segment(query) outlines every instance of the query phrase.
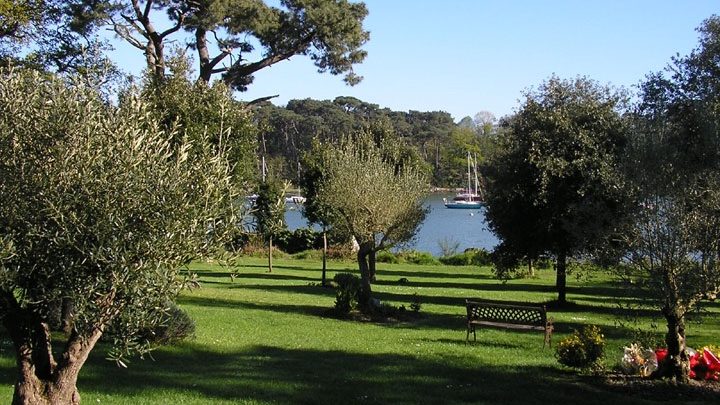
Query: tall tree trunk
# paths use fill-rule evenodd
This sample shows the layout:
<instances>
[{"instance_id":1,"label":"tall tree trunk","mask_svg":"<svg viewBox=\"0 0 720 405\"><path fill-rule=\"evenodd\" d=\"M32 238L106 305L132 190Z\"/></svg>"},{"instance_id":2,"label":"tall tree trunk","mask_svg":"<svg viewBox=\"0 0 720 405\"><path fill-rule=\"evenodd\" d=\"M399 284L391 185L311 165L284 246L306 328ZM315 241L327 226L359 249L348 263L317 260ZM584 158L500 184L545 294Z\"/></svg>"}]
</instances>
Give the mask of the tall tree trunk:
<instances>
[{"instance_id":1,"label":"tall tree trunk","mask_svg":"<svg viewBox=\"0 0 720 405\"><path fill-rule=\"evenodd\" d=\"M326 278L327 256L327 234L325 229L323 226L323 234L322 232L323 240L322 263L322 275L321 284L323 287L326 286Z\"/></svg>"},{"instance_id":2,"label":"tall tree trunk","mask_svg":"<svg viewBox=\"0 0 720 405\"><path fill-rule=\"evenodd\" d=\"M370 270L369 267L368 258L369 254L372 249L371 244L366 242L361 242L357 253L357 257L359 268L361 275L361 285L358 299L358 303L361 310L366 311L370 308L371 292Z\"/></svg>"},{"instance_id":3,"label":"tall tree trunk","mask_svg":"<svg viewBox=\"0 0 720 405\"><path fill-rule=\"evenodd\" d=\"M529 276L534 277L535 275L533 264L533 260L530 258L528 258L528 272Z\"/></svg>"},{"instance_id":4,"label":"tall tree trunk","mask_svg":"<svg viewBox=\"0 0 720 405\"><path fill-rule=\"evenodd\" d=\"M667 347L667 354L666 358L658 370L657 375L661 377L672 378L680 382L687 382L689 379L689 358L686 351L684 317L679 309L674 309L666 306L661 310L667 322L667 332L665 340Z\"/></svg>"},{"instance_id":5,"label":"tall tree trunk","mask_svg":"<svg viewBox=\"0 0 720 405\"><path fill-rule=\"evenodd\" d=\"M567 303L566 298L566 290L567 268L567 259L565 251L560 251L557 256L556 273L556 287L558 294L558 304L562 306Z\"/></svg>"},{"instance_id":6,"label":"tall tree trunk","mask_svg":"<svg viewBox=\"0 0 720 405\"><path fill-rule=\"evenodd\" d=\"M268 268L270 273L272 272L273 266L272 259L273 243L273 239L271 235L268 240Z\"/></svg>"},{"instance_id":7,"label":"tall tree trunk","mask_svg":"<svg viewBox=\"0 0 720 405\"><path fill-rule=\"evenodd\" d=\"M368 264L370 281L371 283L376 281L376 252L373 248L368 254Z\"/></svg>"},{"instance_id":8,"label":"tall tree trunk","mask_svg":"<svg viewBox=\"0 0 720 405\"><path fill-rule=\"evenodd\" d=\"M206 36L207 30L202 27L197 27L195 33L196 41L196 48L198 53L200 70L199 73L199 79L209 84L212 74L212 67L210 63L210 59Z\"/></svg>"}]
</instances>

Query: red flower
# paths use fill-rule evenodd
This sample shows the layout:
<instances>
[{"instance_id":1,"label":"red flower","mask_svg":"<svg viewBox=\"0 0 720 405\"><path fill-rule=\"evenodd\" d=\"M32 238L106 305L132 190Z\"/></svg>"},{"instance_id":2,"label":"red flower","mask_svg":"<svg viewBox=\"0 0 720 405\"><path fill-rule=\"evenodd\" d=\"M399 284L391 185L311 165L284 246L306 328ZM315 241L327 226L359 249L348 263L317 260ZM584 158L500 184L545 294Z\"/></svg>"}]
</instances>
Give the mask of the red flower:
<instances>
[{"instance_id":1,"label":"red flower","mask_svg":"<svg viewBox=\"0 0 720 405\"><path fill-rule=\"evenodd\" d=\"M705 349L700 352L695 352L689 359L689 363L690 369L688 378L702 380L712 380L716 381L720 380L720 361L710 350ZM663 348L657 348L655 352L658 364L661 364L667 357L667 349Z\"/></svg>"},{"instance_id":2,"label":"red flower","mask_svg":"<svg viewBox=\"0 0 720 405\"><path fill-rule=\"evenodd\" d=\"M657 348L655 351L655 352L657 359L658 364L662 363L666 357L667 355L667 349L665 348Z\"/></svg>"},{"instance_id":3,"label":"red flower","mask_svg":"<svg viewBox=\"0 0 720 405\"><path fill-rule=\"evenodd\" d=\"M703 357L702 359L707 371L704 379L718 381L720 373L720 361L709 349L703 349Z\"/></svg>"}]
</instances>

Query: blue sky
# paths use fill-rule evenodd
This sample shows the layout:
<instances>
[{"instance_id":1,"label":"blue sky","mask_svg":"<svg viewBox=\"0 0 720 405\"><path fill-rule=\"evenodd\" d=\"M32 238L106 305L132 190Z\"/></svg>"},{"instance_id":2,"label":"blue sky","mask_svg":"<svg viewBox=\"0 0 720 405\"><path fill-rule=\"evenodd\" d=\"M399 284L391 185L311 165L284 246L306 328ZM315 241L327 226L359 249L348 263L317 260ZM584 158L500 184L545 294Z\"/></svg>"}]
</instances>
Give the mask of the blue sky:
<instances>
[{"instance_id":1,"label":"blue sky","mask_svg":"<svg viewBox=\"0 0 720 405\"><path fill-rule=\"evenodd\" d=\"M364 25L371 33L371 39L364 48L368 51L367 59L354 70L365 78L358 86L347 87L339 76L320 74L308 58L297 56L258 72L248 92L236 94L239 99L247 100L279 93L273 103L283 105L292 99L333 99L338 96L351 96L395 110L448 111L456 121L484 110L501 117L517 109L523 90L536 86L553 74L563 78L587 76L601 83L632 88L649 72L662 70L675 54L685 55L698 45L698 35L695 29L708 17L715 13L720 14L720 3L716 0L603 0L502 1L460 0L365 0L369 13ZM138 51L119 48L116 58L126 70L136 73L144 66L142 56Z\"/></svg>"}]
</instances>

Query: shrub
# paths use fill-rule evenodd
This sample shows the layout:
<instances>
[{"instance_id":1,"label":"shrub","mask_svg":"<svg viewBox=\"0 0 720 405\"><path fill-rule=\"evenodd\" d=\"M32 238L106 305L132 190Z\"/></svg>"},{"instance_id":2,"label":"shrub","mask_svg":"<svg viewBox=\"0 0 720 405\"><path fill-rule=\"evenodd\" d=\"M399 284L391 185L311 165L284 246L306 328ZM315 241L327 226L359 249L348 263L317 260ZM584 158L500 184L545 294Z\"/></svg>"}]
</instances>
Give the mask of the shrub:
<instances>
[{"instance_id":1,"label":"shrub","mask_svg":"<svg viewBox=\"0 0 720 405\"><path fill-rule=\"evenodd\" d=\"M349 311L357 306L359 292L361 285L360 279L355 275L348 273L337 273L333 279L336 285L336 292L335 309L340 314L347 314Z\"/></svg>"},{"instance_id":2,"label":"shrub","mask_svg":"<svg viewBox=\"0 0 720 405\"><path fill-rule=\"evenodd\" d=\"M240 227L235 227L228 241L225 246L226 250L233 252L238 252L242 251L251 240L251 234L247 232L247 231Z\"/></svg>"},{"instance_id":3,"label":"shrub","mask_svg":"<svg viewBox=\"0 0 720 405\"><path fill-rule=\"evenodd\" d=\"M466 249L463 253L450 256L444 256L439 259L442 264L456 266L469 265L486 266L492 264L491 253L484 249L473 249Z\"/></svg>"},{"instance_id":4,"label":"shrub","mask_svg":"<svg viewBox=\"0 0 720 405\"><path fill-rule=\"evenodd\" d=\"M399 258L396 255L389 251L384 250L376 253L376 262L381 263L387 263L396 264L400 262Z\"/></svg>"},{"instance_id":5,"label":"shrub","mask_svg":"<svg viewBox=\"0 0 720 405\"><path fill-rule=\"evenodd\" d=\"M233 246L229 246L231 251L239 252L243 255L255 257L263 257L267 255L265 244L261 236L256 233L246 233L239 231L235 233L233 240Z\"/></svg>"},{"instance_id":6,"label":"shrub","mask_svg":"<svg viewBox=\"0 0 720 405\"><path fill-rule=\"evenodd\" d=\"M290 231L286 229L280 232L276 236L276 243L279 248L285 252L292 254L307 250L317 249L322 247L322 234L310 228L299 228L293 231Z\"/></svg>"},{"instance_id":7,"label":"shrub","mask_svg":"<svg viewBox=\"0 0 720 405\"><path fill-rule=\"evenodd\" d=\"M435 258L428 252L422 252L411 250L399 254L403 261L409 263L421 265L436 265L440 262Z\"/></svg>"},{"instance_id":8,"label":"shrub","mask_svg":"<svg viewBox=\"0 0 720 405\"><path fill-rule=\"evenodd\" d=\"M139 335L154 345L169 345L183 340L194 335L195 331L195 324L191 317L175 303L170 303L166 311L162 313L160 322L153 328L139 331Z\"/></svg>"},{"instance_id":9,"label":"shrub","mask_svg":"<svg viewBox=\"0 0 720 405\"><path fill-rule=\"evenodd\" d=\"M561 364L571 367L582 369L597 367L604 354L604 337L599 327L592 325L587 325L580 331L576 331L571 335L559 342L556 351L556 357Z\"/></svg>"},{"instance_id":10,"label":"shrub","mask_svg":"<svg viewBox=\"0 0 720 405\"><path fill-rule=\"evenodd\" d=\"M327 258L335 260L350 260L355 258L356 254L349 246L343 245L338 245L336 246L332 246L328 247L327 254Z\"/></svg>"},{"instance_id":11,"label":"shrub","mask_svg":"<svg viewBox=\"0 0 720 405\"><path fill-rule=\"evenodd\" d=\"M310 260L321 260L322 258L322 250L306 250L299 252L292 255L293 259Z\"/></svg>"},{"instance_id":12,"label":"shrub","mask_svg":"<svg viewBox=\"0 0 720 405\"><path fill-rule=\"evenodd\" d=\"M407 263L423 265L435 265L439 264L438 260L435 258L428 252L421 252L413 250L402 251L395 253L386 250L377 252L376 257L376 261L380 263L389 263L394 264L403 263Z\"/></svg>"}]
</instances>

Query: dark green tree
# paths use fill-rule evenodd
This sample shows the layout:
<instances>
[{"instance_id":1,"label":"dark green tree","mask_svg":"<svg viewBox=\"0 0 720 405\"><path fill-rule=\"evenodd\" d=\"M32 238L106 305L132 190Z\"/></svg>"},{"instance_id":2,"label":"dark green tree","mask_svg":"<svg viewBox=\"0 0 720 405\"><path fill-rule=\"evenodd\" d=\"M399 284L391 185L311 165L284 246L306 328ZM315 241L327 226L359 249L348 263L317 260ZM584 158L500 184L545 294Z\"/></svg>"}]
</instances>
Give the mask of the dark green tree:
<instances>
[{"instance_id":1,"label":"dark green tree","mask_svg":"<svg viewBox=\"0 0 720 405\"><path fill-rule=\"evenodd\" d=\"M519 112L508 122L508 131L501 137L498 151L487 163L484 169L486 179L487 219L489 225L501 241L498 251L502 253L504 266L496 268L501 271L511 269L524 258L534 259L540 253L552 254L556 260L558 303L566 303L566 283L568 259L587 251L610 231L622 211L622 178L618 170L618 160L625 141L625 126L621 113L625 95L584 78L564 81L552 76L535 91L528 92Z\"/></svg>"},{"instance_id":2,"label":"dark green tree","mask_svg":"<svg viewBox=\"0 0 720 405\"><path fill-rule=\"evenodd\" d=\"M272 272L273 239L278 233L286 229L285 216L285 194L287 187L279 179L269 176L261 182L258 191L258 196L253 207L253 211L256 221L256 229L266 242L268 247L268 266L269 272Z\"/></svg>"},{"instance_id":3,"label":"dark green tree","mask_svg":"<svg viewBox=\"0 0 720 405\"><path fill-rule=\"evenodd\" d=\"M324 178L323 165L323 156L324 152L322 144L318 140L314 140L312 149L304 153L302 158L303 166L303 171L299 183L302 195L306 197L306 201L303 205L303 212L309 223L314 224L319 224L322 228L323 243L321 285L326 286L327 256L328 243L327 232L329 227L331 227L334 221L334 214L332 206L328 206L324 200L317 198Z\"/></svg>"}]
</instances>

